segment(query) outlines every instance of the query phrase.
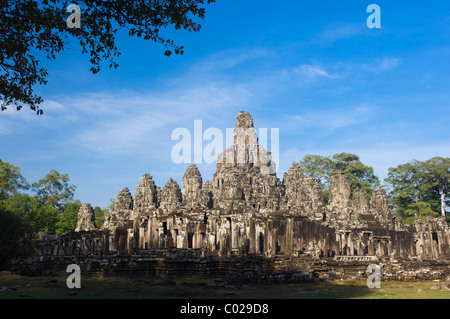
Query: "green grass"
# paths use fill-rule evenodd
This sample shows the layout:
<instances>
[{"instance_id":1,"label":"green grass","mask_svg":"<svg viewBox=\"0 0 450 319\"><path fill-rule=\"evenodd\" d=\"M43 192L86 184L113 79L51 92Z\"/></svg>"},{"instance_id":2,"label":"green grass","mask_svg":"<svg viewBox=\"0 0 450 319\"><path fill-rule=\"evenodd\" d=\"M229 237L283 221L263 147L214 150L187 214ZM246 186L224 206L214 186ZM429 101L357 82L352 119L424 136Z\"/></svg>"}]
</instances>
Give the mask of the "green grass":
<instances>
[{"instance_id":1,"label":"green grass","mask_svg":"<svg viewBox=\"0 0 450 319\"><path fill-rule=\"evenodd\" d=\"M63 273L50 277L25 277L6 274L0 275L0 299L101 299L105 298L136 299L147 298L152 299L169 298L193 299L198 298L243 299L247 298L266 299L403 299L450 299L450 290L431 289L440 283L432 282L392 282L382 281L380 289L369 289L364 281L342 280L318 283L288 284L265 284L239 285L225 284L220 287L220 282L210 279L181 278L169 283L163 279L140 277L109 277L103 278L82 276L80 289L70 289L65 285L68 274Z\"/></svg>"}]
</instances>

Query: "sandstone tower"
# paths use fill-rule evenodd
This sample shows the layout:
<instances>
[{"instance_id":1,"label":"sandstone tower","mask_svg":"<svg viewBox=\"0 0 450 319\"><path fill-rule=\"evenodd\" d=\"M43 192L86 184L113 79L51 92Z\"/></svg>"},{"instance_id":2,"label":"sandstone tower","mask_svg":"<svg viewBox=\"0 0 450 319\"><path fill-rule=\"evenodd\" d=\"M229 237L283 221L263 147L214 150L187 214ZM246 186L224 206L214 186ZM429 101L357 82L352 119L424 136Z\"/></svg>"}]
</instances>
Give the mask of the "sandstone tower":
<instances>
[{"instance_id":1,"label":"sandstone tower","mask_svg":"<svg viewBox=\"0 0 450 319\"><path fill-rule=\"evenodd\" d=\"M294 162L281 180L277 177L272 154L259 145L251 114L240 111L237 116L233 133L233 144L217 156L216 170L211 179L204 181L196 165L187 166L180 187L177 181L169 178L162 189L155 184L150 174L143 175L137 185L134 198L128 188L121 189L115 201L114 211L108 215L100 231L108 251L123 252L182 249L197 250L206 255L228 256L237 254L269 256L277 255L292 256L311 256L317 258L355 258L372 260L376 258L436 258L440 256L450 256L450 228L440 220L414 226L400 226L391 212L387 195L384 190L375 190L370 198L363 190L355 190L352 194L347 176L342 172L337 171L332 174L329 186L329 200L326 204L322 189L314 179L305 175L299 164ZM94 229L92 206L84 204L80 210L77 231L90 231Z\"/></svg>"}]
</instances>

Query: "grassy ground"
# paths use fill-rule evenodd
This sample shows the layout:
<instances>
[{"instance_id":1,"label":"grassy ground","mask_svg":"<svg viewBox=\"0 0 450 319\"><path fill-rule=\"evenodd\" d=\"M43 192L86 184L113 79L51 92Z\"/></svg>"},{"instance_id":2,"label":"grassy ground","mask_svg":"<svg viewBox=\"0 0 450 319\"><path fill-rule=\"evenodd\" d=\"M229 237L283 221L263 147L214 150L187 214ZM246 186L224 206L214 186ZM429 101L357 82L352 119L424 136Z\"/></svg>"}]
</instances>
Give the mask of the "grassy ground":
<instances>
[{"instance_id":1,"label":"grassy ground","mask_svg":"<svg viewBox=\"0 0 450 319\"><path fill-rule=\"evenodd\" d=\"M142 298L157 299L163 298L192 299L198 298L205 299L213 298L228 299L243 299L247 298L264 299L346 299L350 298L367 299L450 299L450 291L440 286L443 282L390 282L382 281L380 289L369 289L364 281L346 280L340 280L320 283L253 285L236 285L221 283L212 279L206 280L188 278L167 281L163 279L128 277L111 277L103 278L82 276L80 289L70 289L65 285L68 274L64 273L50 277L23 277L6 273L0 273L0 299L92 299L105 298L138 299Z\"/></svg>"}]
</instances>

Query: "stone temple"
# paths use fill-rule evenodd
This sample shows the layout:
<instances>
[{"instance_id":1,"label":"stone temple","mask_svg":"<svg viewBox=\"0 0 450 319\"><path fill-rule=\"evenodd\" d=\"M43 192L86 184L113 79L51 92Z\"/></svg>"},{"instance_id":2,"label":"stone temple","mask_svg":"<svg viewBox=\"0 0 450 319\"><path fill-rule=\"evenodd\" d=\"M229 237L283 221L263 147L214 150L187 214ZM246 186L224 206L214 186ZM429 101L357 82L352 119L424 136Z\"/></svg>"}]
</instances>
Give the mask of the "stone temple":
<instances>
[{"instance_id":1,"label":"stone temple","mask_svg":"<svg viewBox=\"0 0 450 319\"><path fill-rule=\"evenodd\" d=\"M142 175L133 195L128 188L121 189L115 201L114 209L100 229L96 227L92 207L84 203L79 212L76 232L62 237L42 233L38 256L61 260L68 256L92 260L90 270L103 270L117 264L117 258L127 259L128 270L147 260L145 268L151 273L157 272L155 260L164 261L166 266L181 257L184 269L195 263L197 273L202 271L202 262L214 260L218 268L228 268L223 263L228 260L250 260L254 271L263 269L268 259L271 263L272 270L281 268L294 271L307 268L306 272L337 274L339 269L365 269L367 263L385 262L385 271L396 277L421 270L423 277L435 271L442 276L449 276L450 244L450 229L443 218L430 218L426 224L418 220L414 226L403 226L391 212L387 195L383 189L375 190L370 199L362 189L351 193L349 182L342 172L337 171L332 174L329 186L329 200L326 205L321 188L314 179L305 175L298 163L293 163L281 180L276 175L270 153L259 145L251 115L241 111L237 116L232 145L217 157L216 171L211 180L204 181L196 165L188 166L180 184L170 177L162 188L156 185L150 174Z\"/></svg>"}]
</instances>

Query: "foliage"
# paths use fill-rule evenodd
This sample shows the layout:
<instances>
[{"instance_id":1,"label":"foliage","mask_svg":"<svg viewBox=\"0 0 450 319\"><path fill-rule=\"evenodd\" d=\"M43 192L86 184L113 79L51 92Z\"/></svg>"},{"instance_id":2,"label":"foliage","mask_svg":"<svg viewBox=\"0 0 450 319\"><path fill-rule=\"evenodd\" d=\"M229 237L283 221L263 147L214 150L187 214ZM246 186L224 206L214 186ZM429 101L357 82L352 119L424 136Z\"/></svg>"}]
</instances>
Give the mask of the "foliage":
<instances>
[{"instance_id":1,"label":"foliage","mask_svg":"<svg viewBox=\"0 0 450 319\"><path fill-rule=\"evenodd\" d=\"M78 213L81 206L81 202L79 200L75 200L66 204L63 212L59 218L55 225L56 229L56 233L60 235L64 235L76 229L77 221L78 217Z\"/></svg>"},{"instance_id":2,"label":"foliage","mask_svg":"<svg viewBox=\"0 0 450 319\"><path fill-rule=\"evenodd\" d=\"M55 232L56 228L55 225L59 218L60 212L54 207L45 203L37 196L31 196L27 194L15 194L15 195L3 201L3 206L9 211L22 218L28 222L35 232L45 231L46 232Z\"/></svg>"},{"instance_id":3,"label":"foliage","mask_svg":"<svg viewBox=\"0 0 450 319\"><path fill-rule=\"evenodd\" d=\"M420 219L421 219L425 222L427 221L427 217L429 216L433 216L435 217L440 216L431 208L430 204L425 202L420 201L409 205L407 209L404 210L403 215L403 223L406 224L414 224L415 220Z\"/></svg>"},{"instance_id":4,"label":"foliage","mask_svg":"<svg viewBox=\"0 0 450 319\"><path fill-rule=\"evenodd\" d=\"M20 168L9 163L5 162L0 159L0 200L16 194L19 190L23 189L27 189L29 186L27 182L20 172Z\"/></svg>"},{"instance_id":5,"label":"foliage","mask_svg":"<svg viewBox=\"0 0 450 319\"><path fill-rule=\"evenodd\" d=\"M112 198L111 197L110 202L107 206L106 208L109 212L113 212L114 210L115 204L115 200L116 199Z\"/></svg>"},{"instance_id":6,"label":"foliage","mask_svg":"<svg viewBox=\"0 0 450 319\"><path fill-rule=\"evenodd\" d=\"M117 68L116 58L121 55L116 44L116 36L120 29L128 32L129 36L135 36L161 44L165 47L164 55L169 56L173 53L183 54L184 46L176 46L173 40L165 38L161 35L161 30L173 25L176 30L182 29L195 32L199 31L201 27L193 18L203 19L205 15L204 0L130 1L77 0L81 10L81 28L68 28L67 21L69 14L65 11L72 1L60 0L46 0L42 1L28 0L14 0L12 1L0 1L0 107L2 111L13 104L18 111L26 104L39 115L44 113L38 106L43 102L42 97L34 93L34 85L46 85L48 72L40 63L40 58L54 59L66 49L71 42L81 45L83 54L89 54L92 74L99 73L102 60L108 63L110 68ZM207 0L208 5L215 0Z\"/></svg>"},{"instance_id":7,"label":"foliage","mask_svg":"<svg viewBox=\"0 0 450 319\"><path fill-rule=\"evenodd\" d=\"M39 201L37 197L33 197L27 194L21 194L17 193L13 196L5 199L1 202L1 206L7 211L14 213L14 215L19 216L28 222L33 229L38 231L38 228L36 224L36 216L35 212L37 208Z\"/></svg>"},{"instance_id":8,"label":"foliage","mask_svg":"<svg viewBox=\"0 0 450 319\"><path fill-rule=\"evenodd\" d=\"M313 177L323 188L329 183L331 172L331 158L318 155L305 155L303 159L299 162L304 172L309 176Z\"/></svg>"},{"instance_id":9,"label":"foliage","mask_svg":"<svg viewBox=\"0 0 450 319\"><path fill-rule=\"evenodd\" d=\"M28 189L28 184L25 179L20 173L20 168L0 160L0 269L5 268L12 259L26 257L33 252L33 238L37 232L51 232L63 235L75 230L79 211L81 204L80 200L72 200L76 187L70 184L69 175L61 174L54 170L50 171L45 177L33 184L32 190L37 193L33 195L20 193L19 190ZM97 227L101 227L109 210L106 208L94 207Z\"/></svg>"},{"instance_id":10,"label":"foliage","mask_svg":"<svg viewBox=\"0 0 450 319\"><path fill-rule=\"evenodd\" d=\"M22 194L16 191L4 192L3 200L0 200L0 205L9 212L27 222L34 232L55 232L58 234L63 235L75 230L78 216L78 212L81 206L81 201L73 199L74 194L76 187L70 184L70 180L68 174L60 174L56 170L52 170L43 178L37 182L32 184L32 190L36 192L36 195ZM94 210L98 227L102 227L106 214L110 212L106 208L96 207ZM19 168L8 164L8 167L13 167L16 173L11 175L16 176L18 180L24 179L21 177ZM8 183L4 182L3 185L13 185L12 181ZM10 186L9 189L14 189Z\"/></svg>"},{"instance_id":11,"label":"foliage","mask_svg":"<svg viewBox=\"0 0 450 319\"><path fill-rule=\"evenodd\" d=\"M441 215L445 217L445 206L449 206L450 200L450 158L435 157L430 159L423 163L424 168L426 172L426 176L427 184L430 185L430 190L437 192L440 197L441 211Z\"/></svg>"},{"instance_id":12,"label":"foliage","mask_svg":"<svg viewBox=\"0 0 450 319\"><path fill-rule=\"evenodd\" d=\"M375 174L373 168L362 163L357 155L348 153L341 153L331 156L307 155L299 162L306 175L313 177L321 186L325 192L328 188L331 174L338 170L343 172L349 178L350 187L352 192L359 188L363 189L370 197L374 189L380 187L380 183L378 178Z\"/></svg>"},{"instance_id":13,"label":"foliage","mask_svg":"<svg viewBox=\"0 0 450 319\"><path fill-rule=\"evenodd\" d=\"M5 269L5 268L11 260L29 256L33 250L33 241L34 233L32 228L27 220L21 216L19 216L5 209L4 205L0 205L0 269Z\"/></svg>"},{"instance_id":14,"label":"foliage","mask_svg":"<svg viewBox=\"0 0 450 319\"><path fill-rule=\"evenodd\" d=\"M94 210L95 220L96 226L100 228L101 227L102 227L105 220L106 215L110 212L108 209L102 208L98 206L97 206L92 210Z\"/></svg>"},{"instance_id":15,"label":"foliage","mask_svg":"<svg viewBox=\"0 0 450 319\"><path fill-rule=\"evenodd\" d=\"M323 190L323 193L325 205L328 205L329 203L329 191L330 190L327 189Z\"/></svg>"},{"instance_id":16,"label":"foliage","mask_svg":"<svg viewBox=\"0 0 450 319\"><path fill-rule=\"evenodd\" d=\"M61 174L55 170L51 170L45 177L37 182L32 184L32 188L43 201L56 208L62 211L65 204L72 200L75 192L76 186L72 185L68 185L70 180L68 174Z\"/></svg>"},{"instance_id":17,"label":"foliage","mask_svg":"<svg viewBox=\"0 0 450 319\"><path fill-rule=\"evenodd\" d=\"M408 163L399 165L393 168L389 168L387 177L385 181L390 187L390 199L395 212L399 215L404 222L409 222L414 219L426 215L435 215L439 213L445 217L445 207L450 205L449 201L450 159L446 158L436 157L423 162L415 160Z\"/></svg>"},{"instance_id":18,"label":"foliage","mask_svg":"<svg viewBox=\"0 0 450 319\"><path fill-rule=\"evenodd\" d=\"M425 180L425 174L422 166L422 162L414 160L408 163L399 165L394 168L389 168L387 177L384 182L391 186L391 202L395 209L399 211L404 211L410 205L417 201L422 201L425 194L425 189L428 188L424 186Z\"/></svg>"},{"instance_id":19,"label":"foliage","mask_svg":"<svg viewBox=\"0 0 450 319\"><path fill-rule=\"evenodd\" d=\"M376 176L372 167L364 165L360 160L359 156L354 154L344 153L332 155L331 162L331 166L334 171L338 170L343 172L347 176L349 180L350 186L352 192L359 188L365 191L370 198L373 190L380 187L380 182L377 176Z\"/></svg>"}]
</instances>

